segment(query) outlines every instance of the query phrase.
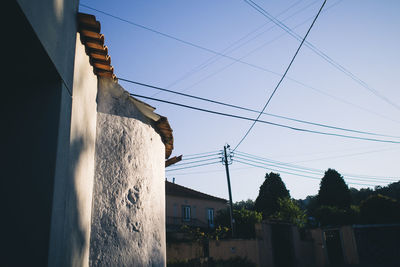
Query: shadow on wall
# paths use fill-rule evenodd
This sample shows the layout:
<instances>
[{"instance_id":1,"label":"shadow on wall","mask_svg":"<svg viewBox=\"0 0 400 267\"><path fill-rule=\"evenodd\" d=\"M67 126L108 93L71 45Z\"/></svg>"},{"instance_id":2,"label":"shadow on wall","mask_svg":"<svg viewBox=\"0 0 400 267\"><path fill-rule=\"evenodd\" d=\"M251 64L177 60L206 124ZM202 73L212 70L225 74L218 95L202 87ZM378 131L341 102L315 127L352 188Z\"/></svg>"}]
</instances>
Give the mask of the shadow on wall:
<instances>
[{"instance_id":1,"label":"shadow on wall","mask_svg":"<svg viewBox=\"0 0 400 267\"><path fill-rule=\"evenodd\" d=\"M67 247L67 261L65 266L78 266L85 261L85 255L89 241L87 237L89 234L89 229L85 229L81 222L82 222L81 214L82 210L79 206L79 200L78 193L79 189L74 179L68 179L68 184L66 188L68 188L67 208L67 226L65 239L66 237L69 241ZM70 169L70 173L69 177L74 177L74 173L76 173L76 169L78 168L79 162L85 150L85 144L83 136L75 138L71 145L70 152L73 156L71 159L71 166L75 166Z\"/></svg>"}]
</instances>

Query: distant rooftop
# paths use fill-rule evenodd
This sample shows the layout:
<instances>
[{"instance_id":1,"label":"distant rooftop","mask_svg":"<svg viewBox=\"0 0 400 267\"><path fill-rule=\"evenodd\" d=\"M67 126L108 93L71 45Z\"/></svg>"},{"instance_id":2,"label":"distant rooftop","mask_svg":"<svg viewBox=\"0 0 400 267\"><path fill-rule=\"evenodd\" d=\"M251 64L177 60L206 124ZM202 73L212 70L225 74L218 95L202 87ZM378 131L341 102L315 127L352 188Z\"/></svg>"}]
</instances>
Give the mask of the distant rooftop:
<instances>
[{"instance_id":1,"label":"distant rooftop","mask_svg":"<svg viewBox=\"0 0 400 267\"><path fill-rule=\"evenodd\" d=\"M217 201L227 203L227 200L225 199L209 195L189 188L167 181L165 181L166 196L167 195L176 196L190 198L203 199Z\"/></svg>"}]
</instances>

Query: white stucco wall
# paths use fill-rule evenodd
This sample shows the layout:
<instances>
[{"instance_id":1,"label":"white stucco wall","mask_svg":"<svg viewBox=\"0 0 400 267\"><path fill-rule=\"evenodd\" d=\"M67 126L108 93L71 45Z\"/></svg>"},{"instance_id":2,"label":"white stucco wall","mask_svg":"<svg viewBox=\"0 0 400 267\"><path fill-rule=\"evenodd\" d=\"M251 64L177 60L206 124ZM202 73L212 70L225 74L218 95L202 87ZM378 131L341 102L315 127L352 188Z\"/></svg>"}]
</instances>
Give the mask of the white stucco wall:
<instances>
[{"instance_id":1,"label":"white stucco wall","mask_svg":"<svg viewBox=\"0 0 400 267\"><path fill-rule=\"evenodd\" d=\"M164 180L165 148L158 133L151 127L151 122L138 110L122 87L108 79L99 79L98 108L97 122L95 182L93 197L92 223L90 243L90 266L165 266L166 262L165 229L165 195Z\"/></svg>"},{"instance_id":2,"label":"white stucco wall","mask_svg":"<svg viewBox=\"0 0 400 267\"><path fill-rule=\"evenodd\" d=\"M68 170L62 177L65 179L56 183L55 187L49 257L49 266L88 266L89 262L89 250L92 198L94 174L94 163L96 130L97 108L96 100L97 92L97 78L94 74L84 47L81 43L78 32L76 40L76 52L75 56L72 107L70 130L70 140L68 160Z\"/></svg>"}]
</instances>

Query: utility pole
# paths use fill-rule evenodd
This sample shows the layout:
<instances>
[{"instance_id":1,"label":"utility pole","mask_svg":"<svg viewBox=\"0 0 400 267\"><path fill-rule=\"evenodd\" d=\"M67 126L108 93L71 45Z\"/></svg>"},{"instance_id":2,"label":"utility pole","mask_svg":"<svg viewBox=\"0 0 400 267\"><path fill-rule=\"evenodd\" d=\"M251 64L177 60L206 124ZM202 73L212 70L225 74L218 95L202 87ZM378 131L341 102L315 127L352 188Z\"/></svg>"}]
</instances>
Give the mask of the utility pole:
<instances>
[{"instance_id":1,"label":"utility pole","mask_svg":"<svg viewBox=\"0 0 400 267\"><path fill-rule=\"evenodd\" d=\"M228 164L229 166L227 151L230 147L229 145L225 145L224 148L224 162L226 171L228 188L229 194L230 210L229 208L230 214L230 219L231 225L232 237L234 237L234 225L233 210L233 206L232 197L230 180L229 169Z\"/></svg>"}]
</instances>

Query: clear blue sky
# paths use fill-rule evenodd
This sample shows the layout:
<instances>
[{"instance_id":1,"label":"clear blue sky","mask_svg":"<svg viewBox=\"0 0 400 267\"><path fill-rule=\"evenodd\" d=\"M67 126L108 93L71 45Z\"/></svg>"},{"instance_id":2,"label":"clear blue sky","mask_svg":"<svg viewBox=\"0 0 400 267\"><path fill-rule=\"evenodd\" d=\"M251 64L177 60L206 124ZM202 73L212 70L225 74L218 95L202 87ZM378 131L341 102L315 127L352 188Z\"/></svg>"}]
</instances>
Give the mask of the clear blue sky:
<instances>
[{"instance_id":1,"label":"clear blue sky","mask_svg":"<svg viewBox=\"0 0 400 267\"><path fill-rule=\"evenodd\" d=\"M145 83L258 110L262 108L280 78L276 75L193 47L118 20L81 6L79 11L96 15L101 24L106 43L117 76ZM239 0L167 1L124 1L86 0L81 3L142 25L247 62L278 73L283 73L300 43L244 2ZM400 1L344 0L328 0L324 12L320 15L307 40L392 102L400 105L400 33ZM288 74L288 78L294 79L308 86L304 86L285 78L265 112L314 122L352 129L400 136L400 110L382 100L325 61L304 45ZM366 175L384 177L400 177L399 167L400 144L383 143L304 133L269 125L258 123L237 150L270 159L320 170L333 168L343 174ZM174 131L174 155L184 155L221 150L226 142L234 148L250 126L251 122L209 114L147 100L148 103L156 107L158 113L167 116ZM205 166L167 173L168 181L175 177L177 183L197 190L224 198L228 197L225 172L222 164ZM302 23L315 16L323 1L308 0L296 1L281 0L263 1L256 2L272 15L276 16L303 37L312 20ZM271 171L242 164L234 160L231 169L233 200L255 199L266 172ZM318 193L319 180L282 173L281 176L293 198L303 198ZM219 106L165 93L159 93L155 97L204 108L254 118L257 114ZM366 137L372 137L359 134L341 132L298 123L263 115L261 119L307 129ZM130 92L151 96L159 91L119 81L121 85ZM367 187L350 183L385 185L388 181L367 180L362 176L360 180L346 180L352 188ZM184 75L212 57L218 60L189 76ZM380 139L400 141L394 137L375 137ZM238 48L233 51L223 50L233 44Z\"/></svg>"}]
</instances>

